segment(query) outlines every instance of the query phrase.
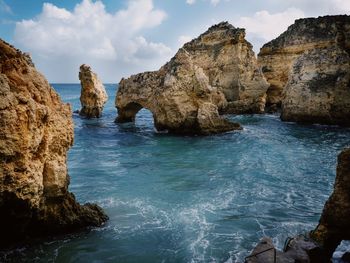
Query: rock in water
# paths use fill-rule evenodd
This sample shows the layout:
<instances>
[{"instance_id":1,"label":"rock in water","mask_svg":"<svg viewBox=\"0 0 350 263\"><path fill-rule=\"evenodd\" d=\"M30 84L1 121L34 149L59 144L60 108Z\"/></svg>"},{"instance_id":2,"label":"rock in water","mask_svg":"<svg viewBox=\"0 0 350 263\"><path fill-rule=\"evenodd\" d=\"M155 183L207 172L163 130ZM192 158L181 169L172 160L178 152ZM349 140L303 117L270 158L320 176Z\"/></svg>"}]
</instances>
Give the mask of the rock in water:
<instances>
[{"instance_id":1,"label":"rock in water","mask_svg":"<svg viewBox=\"0 0 350 263\"><path fill-rule=\"evenodd\" d=\"M350 240L350 167L350 149L345 149L338 157L337 173L333 192L324 207L322 215L318 226L311 234L312 238L319 242L324 251L327 258L330 259L333 253L342 240Z\"/></svg>"},{"instance_id":2,"label":"rock in water","mask_svg":"<svg viewBox=\"0 0 350 263\"><path fill-rule=\"evenodd\" d=\"M121 80L117 94L116 105L118 112L117 121L122 122L133 121L137 112L142 108L146 108L153 113L156 128L179 134L209 134L238 129L239 125L230 123L220 117L218 113L263 113L265 103L265 95L268 85L257 65L251 44L246 41L244 29L235 28L227 23L221 23L212 27L206 32L182 47L173 58L158 71L141 73Z\"/></svg>"},{"instance_id":3,"label":"rock in water","mask_svg":"<svg viewBox=\"0 0 350 263\"><path fill-rule=\"evenodd\" d=\"M283 93L288 81L291 71L296 60L307 51L316 49L321 50L324 48L330 48L336 45L344 51L348 52L350 45L350 16L325 16L325 17L301 19L298 20L276 39L266 44L262 47L258 57L258 62L262 69L265 77L271 85L267 93L267 106L277 109L282 104L283 98ZM328 85L326 93L328 92L332 93L332 86ZM332 64L333 69L338 65ZM314 71L318 70L315 64ZM323 85L323 90L325 90L326 85ZM308 74L314 74L310 70ZM316 83L317 77L312 83ZM306 115L308 110L306 107L305 111ZM316 57L315 53L311 56ZM328 64L333 63L329 60ZM307 63L311 65L312 61ZM306 76L300 76L302 79Z\"/></svg>"},{"instance_id":4,"label":"rock in water","mask_svg":"<svg viewBox=\"0 0 350 263\"><path fill-rule=\"evenodd\" d=\"M80 115L89 118L97 118L101 117L104 106L108 99L108 96L104 87L104 86L97 76L97 74L92 71L90 66L84 64L80 66L79 78L81 82L81 95L80 99L82 107L81 112L80 110Z\"/></svg>"},{"instance_id":5,"label":"rock in water","mask_svg":"<svg viewBox=\"0 0 350 263\"><path fill-rule=\"evenodd\" d=\"M335 45L330 47L321 49L314 49L306 52L297 59L293 66L289 80L285 88L285 97L282 103L281 119L285 121L292 121L306 123L315 123L335 125L350 126L350 58L348 53L343 49Z\"/></svg>"},{"instance_id":6,"label":"rock in water","mask_svg":"<svg viewBox=\"0 0 350 263\"><path fill-rule=\"evenodd\" d=\"M46 79L35 68L30 57L1 40L0 41L0 179L0 248L24 241L28 237L35 237L69 232L88 226L99 226L108 219L100 207L92 204L80 205L76 202L73 194L68 192L69 178L66 165L67 153L73 142L73 129L72 114L70 106L62 103L58 95L50 86Z\"/></svg>"}]
</instances>

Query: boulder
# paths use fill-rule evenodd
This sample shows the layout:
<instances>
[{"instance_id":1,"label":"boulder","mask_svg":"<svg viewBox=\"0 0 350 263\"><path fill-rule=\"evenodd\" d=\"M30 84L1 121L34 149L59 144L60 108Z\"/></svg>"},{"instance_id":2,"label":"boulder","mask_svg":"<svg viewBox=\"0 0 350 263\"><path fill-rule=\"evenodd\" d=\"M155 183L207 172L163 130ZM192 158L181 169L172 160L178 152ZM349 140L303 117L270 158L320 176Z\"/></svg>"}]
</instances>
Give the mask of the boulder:
<instances>
[{"instance_id":1,"label":"boulder","mask_svg":"<svg viewBox=\"0 0 350 263\"><path fill-rule=\"evenodd\" d=\"M96 73L93 72L90 66L84 64L80 66L79 78L81 82L81 94L80 99L82 107L79 113L82 116L89 118L97 118L101 117L104 106L108 99L108 96L104 86L98 77Z\"/></svg>"},{"instance_id":2,"label":"boulder","mask_svg":"<svg viewBox=\"0 0 350 263\"><path fill-rule=\"evenodd\" d=\"M296 60L307 51L315 49L320 50L324 48L329 48L337 45L345 51L349 51L350 45L350 16L343 15L341 16L327 16L315 18L299 19L277 38L264 45L261 49L258 55L258 61L267 80L271 85L267 92L266 106L275 111L281 106L283 99L283 93Z\"/></svg>"},{"instance_id":3,"label":"boulder","mask_svg":"<svg viewBox=\"0 0 350 263\"><path fill-rule=\"evenodd\" d=\"M268 85L258 66L250 43L245 40L245 30L234 27L225 22L209 28L206 32L182 47L171 60L157 71L138 74L120 81L116 99L116 106L118 110L117 122L133 121L138 111L143 108L150 110L153 114L155 125L158 130L167 130L172 133L183 134L209 134L238 129L240 125L231 123L219 117L219 113L264 113L265 96Z\"/></svg>"},{"instance_id":4,"label":"boulder","mask_svg":"<svg viewBox=\"0 0 350 263\"><path fill-rule=\"evenodd\" d=\"M21 52L0 39L0 198L0 248L21 242L25 242L29 237L38 237L69 232L89 226L99 226L108 219L101 208L92 204L81 205L76 202L73 194L68 191L69 179L66 163L68 149L73 145L73 125L70 105L62 103L58 95L43 76L35 68L29 55Z\"/></svg>"}]
</instances>

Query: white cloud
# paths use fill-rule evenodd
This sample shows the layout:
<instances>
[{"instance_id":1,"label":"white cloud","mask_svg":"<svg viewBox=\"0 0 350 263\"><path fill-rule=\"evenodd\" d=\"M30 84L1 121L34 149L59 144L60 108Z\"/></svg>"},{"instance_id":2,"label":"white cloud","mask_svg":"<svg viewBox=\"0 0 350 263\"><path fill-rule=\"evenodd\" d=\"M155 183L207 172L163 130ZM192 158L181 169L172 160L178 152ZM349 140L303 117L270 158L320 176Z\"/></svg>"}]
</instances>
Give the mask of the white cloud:
<instances>
[{"instance_id":1,"label":"white cloud","mask_svg":"<svg viewBox=\"0 0 350 263\"><path fill-rule=\"evenodd\" d=\"M134 65L146 64L146 70L155 69L160 66L171 54L171 49L161 43L148 42L141 34L144 30L160 25L166 17L166 12L154 8L152 0L129 0L126 9L120 10L113 14L107 12L103 3L99 1L84 0L75 6L73 12L49 3L44 3L42 13L33 19L17 22L14 36L15 44L27 51L31 52L40 69L51 79L61 73L62 81L75 81L79 64L85 63L91 64L94 69L102 74L106 81L118 81L120 77L132 73L136 73L139 69ZM47 65L54 62L62 66L62 72L53 72ZM115 74L106 74L112 70L105 67L113 65ZM72 72L67 76L68 64Z\"/></svg>"},{"instance_id":2,"label":"white cloud","mask_svg":"<svg viewBox=\"0 0 350 263\"><path fill-rule=\"evenodd\" d=\"M218 5L221 1L222 0L209 0L209 2L214 6ZM187 4L192 5L196 3L198 1L194 0L186 0L186 2ZM228 2L231 0L226 0L224 1ZM204 0L207 1L208 1L208 0Z\"/></svg>"},{"instance_id":3,"label":"white cloud","mask_svg":"<svg viewBox=\"0 0 350 263\"><path fill-rule=\"evenodd\" d=\"M211 4L215 6L218 4L219 4L220 0L210 0Z\"/></svg>"},{"instance_id":4,"label":"white cloud","mask_svg":"<svg viewBox=\"0 0 350 263\"><path fill-rule=\"evenodd\" d=\"M287 11L272 14L265 10L257 12L251 17L242 17L233 25L240 27L245 28L247 33L247 39L255 44L254 47L256 52L258 48L260 48L262 44L273 39L277 37L282 33L297 19L305 17L305 13L301 10L294 8L290 8L286 10Z\"/></svg>"},{"instance_id":5,"label":"white cloud","mask_svg":"<svg viewBox=\"0 0 350 263\"><path fill-rule=\"evenodd\" d=\"M196 0L186 0L186 3L190 5L195 4Z\"/></svg>"}]
</instances>

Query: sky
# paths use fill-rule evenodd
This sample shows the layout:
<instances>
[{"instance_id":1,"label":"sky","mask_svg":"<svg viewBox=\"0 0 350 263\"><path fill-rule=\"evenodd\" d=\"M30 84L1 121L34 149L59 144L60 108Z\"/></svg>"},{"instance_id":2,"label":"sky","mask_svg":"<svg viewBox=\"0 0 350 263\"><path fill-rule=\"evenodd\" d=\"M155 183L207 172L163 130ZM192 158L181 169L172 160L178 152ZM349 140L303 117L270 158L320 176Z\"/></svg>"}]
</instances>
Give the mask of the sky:
<instances>
[{"instance_id":1,"label":"sky","mask_svg":"<svg viewBox=\"0 0 350 263\"><path fill-rule=\"evenodd\" d=\"M136 73L158 69L170 59L183 44L204 32L212 25L226 20L236 27L245 28L247 40L253 44L256 54L263 44L277 37L299 18L341 14L350 14L350 0L190 0L0 0L0 37L25 52L30 53L36 66L47 78L52 83L79 83L78 74L79 66L84 63L90 65L104 83L118 83L122 77L127 77Z\"/></svg>"}]
</instances>

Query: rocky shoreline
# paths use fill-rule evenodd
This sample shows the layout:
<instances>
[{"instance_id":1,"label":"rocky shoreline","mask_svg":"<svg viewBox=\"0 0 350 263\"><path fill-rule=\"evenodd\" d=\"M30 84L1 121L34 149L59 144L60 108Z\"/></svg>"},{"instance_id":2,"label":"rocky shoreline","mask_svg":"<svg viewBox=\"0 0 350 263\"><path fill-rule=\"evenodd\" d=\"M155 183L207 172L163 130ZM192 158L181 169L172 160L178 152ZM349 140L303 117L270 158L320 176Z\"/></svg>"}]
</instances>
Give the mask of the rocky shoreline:
<instances>
[{"instance_id":1,"label":"rocky shoreline","mask_svg":"<svg viewBox=\"0 0 350 263\"><path fill-rule=\"evenodd\" d=\"M152 112L156 129L179 135L208 135L242 129L241 124L229 122L221 114L262 114L268 111L281 111L281 119L285 121L350 126L350 16L327 16L318 18L300 19L278 38L264 45L256 58L251 45L245 38L245 30L234 27L226 22L212 26L206 32L183 46L172 59L157 71L141 73L120 81L115 103L118 113L116 123L133 122L138 111L145 108ZM63 103L44 77L36 70L29 56L0 40L0 211L0 226L1 230L0 249L36 237L42 237L72 232L93 226L101 226L109 218L100 207L94 204L80 205L68 190L67 152L73 143L73 125L71 107ZM319 225L308 237L296 237L285 252L279 252L274 248L267 253L258 253L272 247L271 240L265 239L261 241L247 262L268 262L276 255L280 262L328 262L339 242L350 239L348 219L350 215L349 185L350 167L350 149L339 155L336 181L334 192L326 204ZM108 97L102 83L88 65L81 65L79 76L82 86L80 115L89 118L100 117Z\"/></svg>"}]
</instances>

